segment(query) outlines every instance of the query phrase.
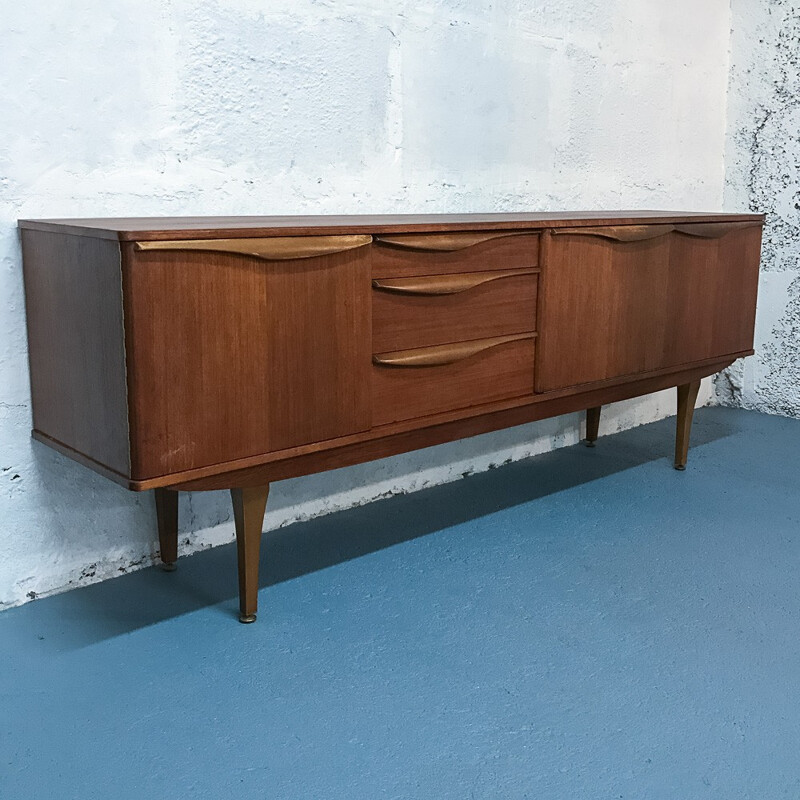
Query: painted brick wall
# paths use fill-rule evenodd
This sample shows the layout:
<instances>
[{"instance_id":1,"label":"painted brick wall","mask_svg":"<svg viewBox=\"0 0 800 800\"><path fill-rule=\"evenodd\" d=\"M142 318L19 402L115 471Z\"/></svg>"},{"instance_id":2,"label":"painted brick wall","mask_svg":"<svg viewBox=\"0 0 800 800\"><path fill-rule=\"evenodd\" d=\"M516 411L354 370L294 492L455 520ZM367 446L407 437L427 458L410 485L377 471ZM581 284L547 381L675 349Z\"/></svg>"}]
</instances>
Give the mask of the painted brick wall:
<instances>
[{"instance_id":1,"label":"painted brick wall","mask_svg":"<svg viewBox=\"0 0 800 800\"><path fill-rule=\"evenodd\" d=\"M29 440L30 415L20 251L15 224L17 217L125 215L508 211L595 208L721 209L730 15L728 0L564 0L549 2L468 0L330 1L88 0L82 3L5 4L0 19L0 98L0 607L150 564L156 547L152 496L131 494ZM395 492L412 490L579 440L580 419L575 415L367 465L275 485L266 524L272 527ZM233 528L225 494L196 494L181 500L184 551L230 540ZM604 431L619 430L675 412L671 394L618 405L606 412Z\"/></svg>"}]
</instances>

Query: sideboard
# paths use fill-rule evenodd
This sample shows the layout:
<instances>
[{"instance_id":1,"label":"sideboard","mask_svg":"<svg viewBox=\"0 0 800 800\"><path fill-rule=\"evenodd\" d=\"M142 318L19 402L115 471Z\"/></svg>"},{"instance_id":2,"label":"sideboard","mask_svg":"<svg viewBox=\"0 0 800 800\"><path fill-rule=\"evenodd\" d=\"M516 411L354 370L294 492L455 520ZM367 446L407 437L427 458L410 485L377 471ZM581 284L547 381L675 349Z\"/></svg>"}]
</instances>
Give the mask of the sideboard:
<instances>
[{"instance_id":1,"label":"sideboard","mask_svg":"<svg viewBox=\"0 0 800 800\"><path fill-rule=\"evenodd\" d=\"M678 404L675 467L685 468L692 414L700 381L752 352L763 215L639 211L606 213L21 220L33 414L33 437L134 491L154 489L161 560L170 569L178 557L178 491L230 489L234 511L239 569L240 621L256 619L260 540L270 482L365 461L570 412L586 410L586 442L597 440L601 405L677 386Z\"/></svg>"}]
</instances>

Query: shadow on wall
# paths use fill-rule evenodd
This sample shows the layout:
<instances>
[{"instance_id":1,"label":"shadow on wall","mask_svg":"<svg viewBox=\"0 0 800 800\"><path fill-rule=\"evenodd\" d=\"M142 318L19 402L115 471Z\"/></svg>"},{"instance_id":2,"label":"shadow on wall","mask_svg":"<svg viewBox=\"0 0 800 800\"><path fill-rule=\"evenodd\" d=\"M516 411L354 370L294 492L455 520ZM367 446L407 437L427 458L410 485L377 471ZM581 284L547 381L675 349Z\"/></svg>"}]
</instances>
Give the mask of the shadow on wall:
<instances>
[{"instance_id":1,"label":"shadow on wall","mask_svg":"<svg viewBox=\"0 0 800 800\"><path fill-rule=\"evenodd\" d=\"M264 535L261 553L261 587L267 587L472 520L511 507L530 503L531 537L545 536L548 530L536 527L536 500L655 461L662 461L664 469L671 471L674 419L667 419L600 440L594 451L578 444L437 487L383 500L293 525ZM29 632L59 651L81 647L211 606L234 623L237 613L236 547L232 544L182 558L175 573L165 573L156 567L9 610L6 614L25 613L30 616ZM711 424L695 425L692 445L698 447L734 434L735 427L716 420ZM55 600L60 608L55 621L46 606ZM261 598L263 616L269 615L269 596Z\"/></svg>"}]
</instances>

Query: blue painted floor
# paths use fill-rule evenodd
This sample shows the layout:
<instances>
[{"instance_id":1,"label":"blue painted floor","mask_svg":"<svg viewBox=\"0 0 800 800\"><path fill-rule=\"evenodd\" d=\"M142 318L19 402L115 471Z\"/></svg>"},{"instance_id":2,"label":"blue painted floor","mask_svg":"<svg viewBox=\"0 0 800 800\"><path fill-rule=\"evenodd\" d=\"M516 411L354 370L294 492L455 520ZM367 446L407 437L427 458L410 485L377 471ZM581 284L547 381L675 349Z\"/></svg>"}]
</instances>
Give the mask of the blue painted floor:
<instances>
[{"instance_id":1,"label":"blue painted floor","mask_svg":"<svg viewBox=\"0 0 800 800\"><path fill-rule=\"evenodd\" d=\"M681 798L799 798L800 783L800 422L731 409L698 410L688 470L676 473L670 464L674 419L599 440L598 448L571 447L452 484L305 523L264 536L260 621L249 627L236 622L235 553L232 545L184 559L174 575L151 569L0 614L0 799L39 798L302 798L306 799L451 798Z\"/></svg>"}]
</instances>

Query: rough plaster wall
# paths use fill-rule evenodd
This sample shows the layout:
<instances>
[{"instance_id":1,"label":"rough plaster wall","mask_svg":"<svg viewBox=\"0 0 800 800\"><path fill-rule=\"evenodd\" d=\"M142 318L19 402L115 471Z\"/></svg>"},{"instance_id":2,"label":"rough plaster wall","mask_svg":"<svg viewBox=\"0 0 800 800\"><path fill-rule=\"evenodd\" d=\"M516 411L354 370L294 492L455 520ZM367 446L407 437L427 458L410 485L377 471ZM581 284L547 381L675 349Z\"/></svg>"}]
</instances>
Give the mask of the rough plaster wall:
<instances>
[{"instance_id":1,"label":"rough plaster wall","mask_svg":"<svg viewBox=\"0 0 800 800\"><path fill-rule=\"evenodd\" d=\"M34 15L26 4L4 3L0 21L2 110L0 125L0 607L151 563L156 547L152 496L128 493L29 439L30 417L20 251L15 224L17 217L112 215L490 211L641 207L718 210L721 202L729 14L728 1L565 0L549 2L458 0L386 3L230 0L225 3L164 0L53 3ZM573 415L350 469L278 483L271 494L268 528L396 492L409 491L579 440L580 418ZM234 528L224 493L195 494L181 498L184 551L231 540ZM608 408L601 430L611 432L674 413L674 397L664 394Z\"/></svg>"},{"instance_id":2,"label":"rough plaster wall","mask_svg":"<svg viewBox=\"0 0 800 800\"><path fill-rule=\"evenodd\" d=\"M748 0L732 0L731 68L729 94L729 126L726 147L725 206L733 208L750 208L767 214L763 246L756 334L755 357L736 363L716 380L717 395L722 403L800 417L800 178L800 3L795 0L768 0L756 4Z\"/></svg>"}]
</instances>

